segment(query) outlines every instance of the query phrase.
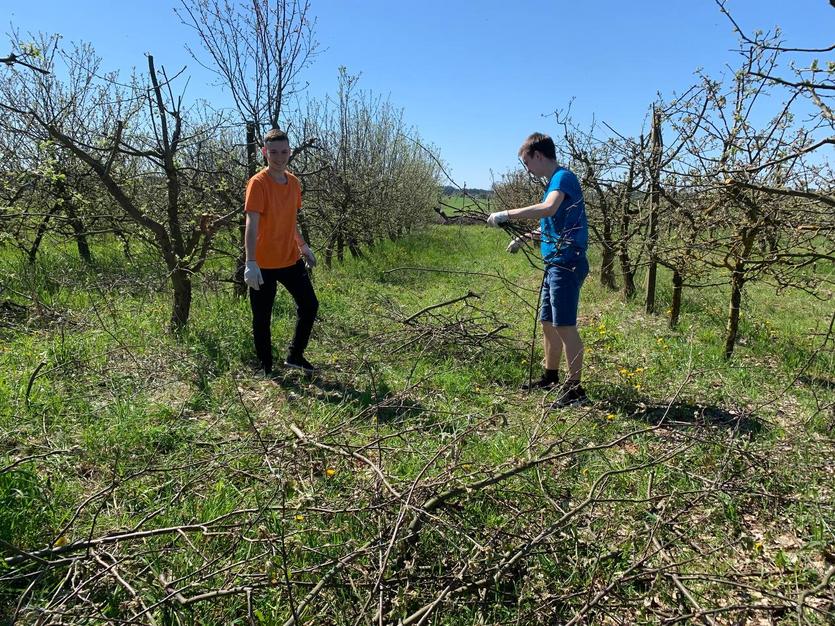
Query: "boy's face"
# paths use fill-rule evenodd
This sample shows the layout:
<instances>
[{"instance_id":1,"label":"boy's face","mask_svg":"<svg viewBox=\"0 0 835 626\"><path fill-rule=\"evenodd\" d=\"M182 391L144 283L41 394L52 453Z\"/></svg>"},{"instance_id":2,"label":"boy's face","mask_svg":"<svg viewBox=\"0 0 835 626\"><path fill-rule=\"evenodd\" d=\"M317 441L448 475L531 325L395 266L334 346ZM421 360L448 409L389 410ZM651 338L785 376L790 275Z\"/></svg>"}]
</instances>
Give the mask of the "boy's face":
<instances>
[{"instance_id":1,"label":"boy's face","mask_svg":"<svg viewBox=\"0 0 835 626\"><path fill-rule=\"evenodd\" d=\"M290 154L289 141L280 140L267 142L262 149L262 153L267 160L268 166L283 171L288 165Z\"/></svg>"},{"instance_id":2,"label":"boy's face","mask_svg":"<svg viewBox=\"0 0 835 626\"><path fill-rule=\"evenodd\" d=\"M539 151L535 151L530 154L522 154L521 159L528 172L534 176L539 177L547 175L547 163L545 157Z\"/></svg>"}]
</instances>

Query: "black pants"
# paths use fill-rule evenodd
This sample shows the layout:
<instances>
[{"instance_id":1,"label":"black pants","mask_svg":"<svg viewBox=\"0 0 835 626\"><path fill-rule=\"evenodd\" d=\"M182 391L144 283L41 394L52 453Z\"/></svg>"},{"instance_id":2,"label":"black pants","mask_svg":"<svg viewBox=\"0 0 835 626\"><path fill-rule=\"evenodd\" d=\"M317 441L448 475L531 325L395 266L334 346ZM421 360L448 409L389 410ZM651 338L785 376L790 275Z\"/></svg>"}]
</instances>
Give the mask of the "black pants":
<instances>
[{"instance_id":1,"label":"black pants","mask_svg":"<svg viewBox=\"0 0 835 626\"><path fill-rule=\"evenodd\" d=\"M249 289L250 302L253 315L252 325L254 342L257 355L264 369L269 372L272 368L271 329L271 316L277 290L277 283L281 283L294 299L297 307L297 321L293 338L288 348L288 356L302 356L308 344L314 321L318 311L319 304L303 261L299 260L295 265L286 268L274 269L260 269L264 281L259 290Z\"/></svg>"}]
</instances>

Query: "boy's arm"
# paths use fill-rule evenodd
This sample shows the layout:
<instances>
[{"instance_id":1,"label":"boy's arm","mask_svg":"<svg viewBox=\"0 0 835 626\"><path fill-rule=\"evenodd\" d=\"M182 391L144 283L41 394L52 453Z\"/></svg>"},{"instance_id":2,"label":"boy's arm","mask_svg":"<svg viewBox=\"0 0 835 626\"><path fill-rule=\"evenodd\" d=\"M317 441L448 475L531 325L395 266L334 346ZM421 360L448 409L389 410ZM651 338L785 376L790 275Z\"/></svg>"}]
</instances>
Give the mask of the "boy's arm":
<instances>
[{"instance_id":1,"label":"boy's arm","mask_svg":"<svg viewBox=\"0 0 835 626\"><path fill-rule=\"evenodd\" d=\"M294 235L296 243L302 256L303 257L308 268L312 268L316 266L317 262L314 254L302 235L300 226L297 221L295 228ZM302 196L301 187L298 185L297 192L297 211L300 211L302 207Z\"/></svg>"},{"instance_id":2,"label":"boy's arm","mask_svg":"<svg viewBox=\"0 0 835 626\"><path fill-rule=\"evenodd\" d=\"M260 286L264 282L262 277L261 272L256 260L256 249L257 235L260 218L260 214L253 212L246 212L244 241L245 245L245 257L244 282L252 289L259 290Z\"/></svg>"},{"instance_id":3,"label":"boy's arm","mask_svg":"<svg viewBox=\"0 0 835 626\"><path fill-rule=\"evenodd\" d=\"M528 206L494 213L491 213L486 222L493 227L510 220L537 219L553 216L565 198L565 193L559 190L553 190L548 194L543 202Z\"/></svg>"},{"instance_id":4,"label":"boy's arm","mask_svg":"<svg viewBox=\"0 0 835 626\"><path fill-rule=\"evenodd\" d=\"M248 181L245 196L244 206L245 216L245 231L244 236L245 258L247 262L256 262L256 244L260 221L261 212L265 210L266 199L264 196L263 190L257 179L253 177Z\"/></svg>"},{"instance_id":5,"label":"boy's arm","mask_svg":"<svg viewBox=\"0 0 835 626\"><path fill-rule=\"evenodd\" d=\"M247 262L253 262L257 259L255 253L258 229L260 220L260 214L253 212L245 212L245 258Z\"/></svg>"},{"instance_id":6,"label":"boy's arm","mask_svg":"<svg viewBox=\"0 0 835 626\"><path fill-rule=\"evenodd\" d=\"M306 241L304 239L300 228L297 223L296 228L294 235L297 245L300 250L307 245Z\"/></svg>"},{"instance_id":7,"label":"boy's arm","mask_svg":"<svg viewBox=\"0 0 835 626\"><path fill-rule=\"evenodd\" d=\"M297 224L295 232L295 239L299 249L308 267L315 267L317 263L315 255L309 246L305 241Z\"/></svg>"}]
</instances>

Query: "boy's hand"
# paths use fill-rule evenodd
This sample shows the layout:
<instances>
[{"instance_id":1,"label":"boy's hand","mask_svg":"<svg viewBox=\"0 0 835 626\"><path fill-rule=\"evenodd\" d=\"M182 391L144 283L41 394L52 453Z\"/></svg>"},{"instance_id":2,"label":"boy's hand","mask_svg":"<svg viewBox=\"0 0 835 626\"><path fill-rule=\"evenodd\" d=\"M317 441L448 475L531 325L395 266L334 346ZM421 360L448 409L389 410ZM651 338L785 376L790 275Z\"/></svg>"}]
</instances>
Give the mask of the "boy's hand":
<instances>
[{"instance_id":1,"label":"boy's hand","mask_svg":"<svg viewBox=\"0 0 835 626\"><path fill-rule=\"evenodd\" d=\"M523 237L517 237L512 239L505 250L510 253L516 253L525 243Z\"/></svg>"},{"instance_id":2,"label":"boy's hand","mask_svg":"<svg viewBox=\"0 0 835 626\"><path fill-rule=\"evenodd\" d=\"M308 267L311 268L315 267L317 263L315 255L307 244L304 244L300 250L303 257Z\"/></svg>"},{"instance_id":3,"label":"boy's hand","mask_svg":"<svg viewBox=\"0 0 835 626\"><path fill-rule=\"evenodd\" d=\"M503 223L507 222L509 219L508 212L506 211L497 212L491 213L487 219L487 224L490 226L496 227Z\"/></svg>"},{"instance_id":4,"label":"boy's hand","mask_svg":"<svg viewBox=\"0 0 835 626\"><path fill-rule=\"evenodd\" d=\"M259 290L264 281L262 277L260 269L256 261L247 261L245 265L244 276L244 281L248 286L254 290Z\"/></svg>"}]
</instances>

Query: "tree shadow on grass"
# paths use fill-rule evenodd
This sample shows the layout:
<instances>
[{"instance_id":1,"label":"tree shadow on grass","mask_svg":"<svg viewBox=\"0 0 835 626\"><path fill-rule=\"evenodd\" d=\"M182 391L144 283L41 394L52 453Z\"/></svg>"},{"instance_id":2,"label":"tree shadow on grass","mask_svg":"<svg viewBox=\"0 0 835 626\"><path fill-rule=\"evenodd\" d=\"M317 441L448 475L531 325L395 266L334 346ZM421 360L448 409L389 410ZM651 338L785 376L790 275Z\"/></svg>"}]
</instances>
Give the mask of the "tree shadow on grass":
<instances>
[{"instance_id":1,"label":"tree shadow on grass","mask_svg":"<svg viewBox=\"0 0 835 626\"><path fill-rule=\"evenodd\" d=\"M620 412L632 418L644 421L652 425L662 424L670 428L719 427L750 435L760 434L765 428L765 424L755 415L736 410L708 404L685 402L662 403L641 395L630 393L623 388L616 388L608 397L595 403L598 408L612 412Z\"/></svg>"},{"instance_id":2,"label":"tree shadow on grass","mask_svg":"<svg viewBox=\"0 0 835 626\"><path fill-rule=\"evenodd\" d=\"M384 386L375 391L369 388L359 389L331 373L319 372L311 376L295 370L281 370L273 374L272 381L282 388L300 395L312 395L321 401L336 404L354 403L360 413L367 413L369 419L375 416L379 422L394 423L408 419L414 419L427 412L418 401L398 395Z\"/></svg>"},{"instance_id":3,"label":"tree shadow on grass","mask_svg":"<svg viewBox=\"0 0 835 626\"><path fill-rule=\"evenodd\" d=\"M797 377L797 381L805 385L812 387L818 387L830 391L835 389L835 379L830 379L818 376L803 374L801 375Z\"/></svg>"}]
</instances>

